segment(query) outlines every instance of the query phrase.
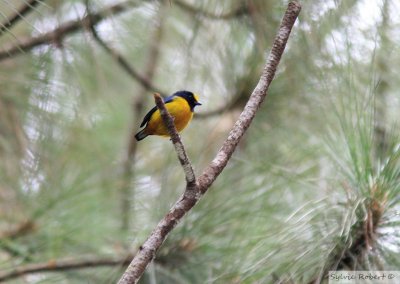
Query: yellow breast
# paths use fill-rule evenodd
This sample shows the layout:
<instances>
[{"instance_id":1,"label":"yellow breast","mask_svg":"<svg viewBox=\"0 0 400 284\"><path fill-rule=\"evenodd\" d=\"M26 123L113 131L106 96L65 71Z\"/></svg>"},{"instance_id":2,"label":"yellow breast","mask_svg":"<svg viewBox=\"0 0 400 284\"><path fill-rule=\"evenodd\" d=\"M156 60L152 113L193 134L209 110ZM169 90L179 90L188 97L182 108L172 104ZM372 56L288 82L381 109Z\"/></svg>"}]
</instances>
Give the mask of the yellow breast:
<instances>
[{"instance_id":1,"label":"yellow breast","mask_svg":"<svg viewBox=\"0 0 400 284\"><path fill-rule=\"evenodd\" d=\"M177 128L178 132L182 131L188 124L192 118L193 114L187 101L183 98L179 97L175 97L172 102L165 104L168 111L174 119L174 123L176 128ZM167 128L165 127L159 110L158 110L153 113L146 127L146 133L150 135L169 136Z\"/></svg>"}]
</instances>

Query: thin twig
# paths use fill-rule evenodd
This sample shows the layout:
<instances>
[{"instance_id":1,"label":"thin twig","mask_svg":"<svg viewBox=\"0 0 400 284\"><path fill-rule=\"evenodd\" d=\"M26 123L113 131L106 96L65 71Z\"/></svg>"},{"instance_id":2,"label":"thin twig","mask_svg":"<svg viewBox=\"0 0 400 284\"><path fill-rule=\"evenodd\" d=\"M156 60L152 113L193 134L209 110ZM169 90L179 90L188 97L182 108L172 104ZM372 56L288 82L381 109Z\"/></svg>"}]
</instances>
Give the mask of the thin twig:
<instances>
[{"instance_id":1,"label":"thin twig","mask_svg":"<svg viewBox=\"0 0 400 284\"><path fill-rule=\"evenodd\" d=\"M90 24L95 25L110 16L119 14L127 10L128 7L133 7L134 5L131 1L127 1L113 5L112 5L97 12L86 16L81 19L68 21L62 24L53 30L38 36L18 39L18 42L0 49L0 61L14 56L22 54L34 48L45 44L60 43L63 38L68 35L76 32L86 27Z\"/></svg>"},{"instance_id":2,"label":"thin twig","mask_svg":"<svg viewBox=\"0 0 400 284\"><path fill-rule=\"evenodd\" d=\"M137 283L144 272L147 266L154 258L158 250L168 235L187 212L189 212L202 196L210 187L215 180L225 167L236 148L241 138L251 123L256 113L267 94L267 91L273 79L285 47L292 28L301 9L301 5L296 1L291 1L289 4L280 26L271 51L258 83L251 95L242 113L230 132L228 137L214 159L199 178L193 187L189 188L187 183L186 189L184 193L171 209L167 215L161 220L139 250L118 283L123 284ZM174 134L171 125L164 120L168 127L170 135Z\"/></svg>"},{"instance_id":3,"label":"thin twig","mask_svg":"<svg viewBox=\"0 0 400 284\"><path fill-rule=\"evenodd\" d=\"M0 23L0 36L4 34L5 32L9 30L29 13L39 4L43 2L44 2L44 0L40 1L41 0L28 0L30 1L25 2L15 13L8 18L2 23Z\"/></svg>"},{"instance_id":4,"label":"thin twig","mask_svg":"<svg viewBox=\"0 0 400 284\"><path fill-rule=\"evenodd\" d=\"M9 270L0 272L0 282L20 277L27 274L45 272L51 272L71 270L80 269L91 268L105 266L123 266L128 264L133 256L132 252L131 254L116 256L102 257L96 256L73 258L69 258L54 260L50 260L44 263L30 264L18 267L13 268Z\"/></svg>"},{"instance_id":5,"label":"thin twig","mask_svg":"<svg viewBox=\"0 0 400 284\"><path fill-rule=\"evenodd\" d=\"M182 166L184 171L187 184L187 189L193 189L196 185L196 181L194 171L178 132L175 126L173 117L169 114L166 108L162 98L159 94L155 93L154 97L156 105L160 111L163 120L167 128L179 160Z\"/></svg>"}]
</instances>

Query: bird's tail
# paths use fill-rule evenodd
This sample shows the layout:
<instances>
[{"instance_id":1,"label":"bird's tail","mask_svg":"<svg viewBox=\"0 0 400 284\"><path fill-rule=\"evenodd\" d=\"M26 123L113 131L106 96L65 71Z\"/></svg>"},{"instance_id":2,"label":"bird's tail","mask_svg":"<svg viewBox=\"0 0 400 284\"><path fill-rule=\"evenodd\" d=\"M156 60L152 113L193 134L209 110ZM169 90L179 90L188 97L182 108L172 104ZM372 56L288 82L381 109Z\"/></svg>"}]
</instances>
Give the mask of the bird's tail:
<instances>
[{"instance_id":1,"label":"bird's tail","mask_svg":"<svg viewBox=\"0 0 400 284\"><path fill-rule=\"evenodd\" d=\"M136 140L139 141L147 137L149 135L147 134L146 134L144 130L146 129L144 129L140 131L135 135Z\"/></svg>"}]
</instances>

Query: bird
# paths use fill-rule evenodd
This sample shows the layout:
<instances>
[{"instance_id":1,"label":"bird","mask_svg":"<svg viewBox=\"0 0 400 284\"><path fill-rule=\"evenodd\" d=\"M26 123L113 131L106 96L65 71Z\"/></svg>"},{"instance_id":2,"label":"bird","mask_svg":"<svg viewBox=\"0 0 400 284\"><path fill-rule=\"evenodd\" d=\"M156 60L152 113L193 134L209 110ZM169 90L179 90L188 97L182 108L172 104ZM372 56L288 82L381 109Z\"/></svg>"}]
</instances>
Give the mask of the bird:
<instances>
[{"instance_id":1,"label":"bird","mask_svg":"<svg viewBox=\"0 0 400 284\"><path fill-rule=\"evenodd\" d=\"M199 101L197 95L189 91L184 90L182 91L178 91L168 97L164 99L165 106L168 111L174 119L174 123L176 128L178 132L181 132L188 124L191 120L193 116L194 108L197 106L202 105ZM137 141L143 140L145 138L150 135L155 135L167 137L169 136L168 130L164 124L163 120L160 113L159 109L155 106L146 114L140 126L145 128L139 131L135 136Z\"/></svg>"}]
</instances>

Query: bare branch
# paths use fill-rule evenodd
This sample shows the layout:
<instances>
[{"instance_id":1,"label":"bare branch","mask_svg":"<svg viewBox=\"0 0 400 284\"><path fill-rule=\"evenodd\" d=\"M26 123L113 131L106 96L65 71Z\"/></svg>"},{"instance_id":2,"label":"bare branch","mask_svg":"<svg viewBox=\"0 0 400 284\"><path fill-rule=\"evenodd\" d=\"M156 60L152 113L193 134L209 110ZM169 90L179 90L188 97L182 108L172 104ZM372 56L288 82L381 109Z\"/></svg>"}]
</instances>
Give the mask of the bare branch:
<instances>
[{"instance_id":1,"label":"bare branch","mask_svg":"<svg viewBox=\"0 0 400 284\"><path fill-rule=\"evenodd\" d=\"M133 3L130 1L120 3L116 4L103 9L91 15L88 15L80 19L68 21L53 30L38 36L21 39L15 44L9 45L0 49L0 61L23 53L29 51L34 48L45 44L60 43L64 37L68 35L76 32L84 28L89 26L89 24L95 25L111 15L116 15L125 11L128 7L132 7Z\"/></svg>"},{"instance_id":2,"label":"bare branch","mask_svg":"<svg viewBox=\"0 0 400 284\"><path fill-rule=\"evenodd\" d=\"M224 14L215 14L201 9L193 6L183 1L179 0L174 0L175 5L176 4L182 9L190 13L195 15L199 15L210 19L219 20L226 20L234 18L237 18L247 14L247 10L246 6L242 4L237 8Z\"/></svg>"},{"instance_id":3,"label":"bare branch","mask_svg":"<svg viewBox=\"0 0 400 284\"><path fill-rule=\"evenodd\" d=\"M91 268L105 266L123 266L128 264L133 256L133 253L125 255L106 257L93 256L87 257L72 258L68 258L56 260L50 260L44 263L30 264L23 266L13 268L7 271L0 272L0 282L20 277L27 274L45 272L51 272L71 270L80 269Z\"/></svg>"},{"instance_id":4,"label":"bare branch","mask_svg":"<svg viewBox=\"0 0 400 284\"><path fill-rule=\"evenodd\" d=\"M187 189L192 189L196 186L196 181L194 171L178 132L175 126L173 117L169 113L165 106L163 100L160 95L156 93L154 96L155 102L159 110L160 110L161 116L167 128L179 159L184 171L187 184Z\"/></svg>"},{"instance_id":5,"label":"bare branch","mask_svg":"<svg viewBox=\"0 0 400 284\"><path fill-rule=\"evenodd\" d=\"M23 6L22 6L12 15L8 18L2 23L0 23L0 36L4 34L5 32L9 30L16 24L25 16L30 12L39 4L45 0L39 1L41 0L30 0L26 2L25 2Z\"/></svg>"},{"instance_id":6,"label":"bare branch","mask_svg":"<svg viewBox=\"0 0 400 284\"><path fill-rule=\"evenodd\" d=\"M162 219L139 250L118 283L123 284L137 283L144 272L147 266L154 258L158 250L168 235L183 217L198 201L201 197L210 187L215 180L225 167L236 148L241 138L251 123L257 111L267 94L267 91L273 79L285 47L292 28L301 10L301 5L296 1L291 1L288 6L275 39L270 53L260 79L256 87L252 93L243 111L235 124L228 137L212 162L205 170L193 187L186 186L185 192L170 210L168 214ZM175 136L170 125L169 129L171 136ZM167 125L173 123L169 120Z\"/></svg>"}]
</instances>

